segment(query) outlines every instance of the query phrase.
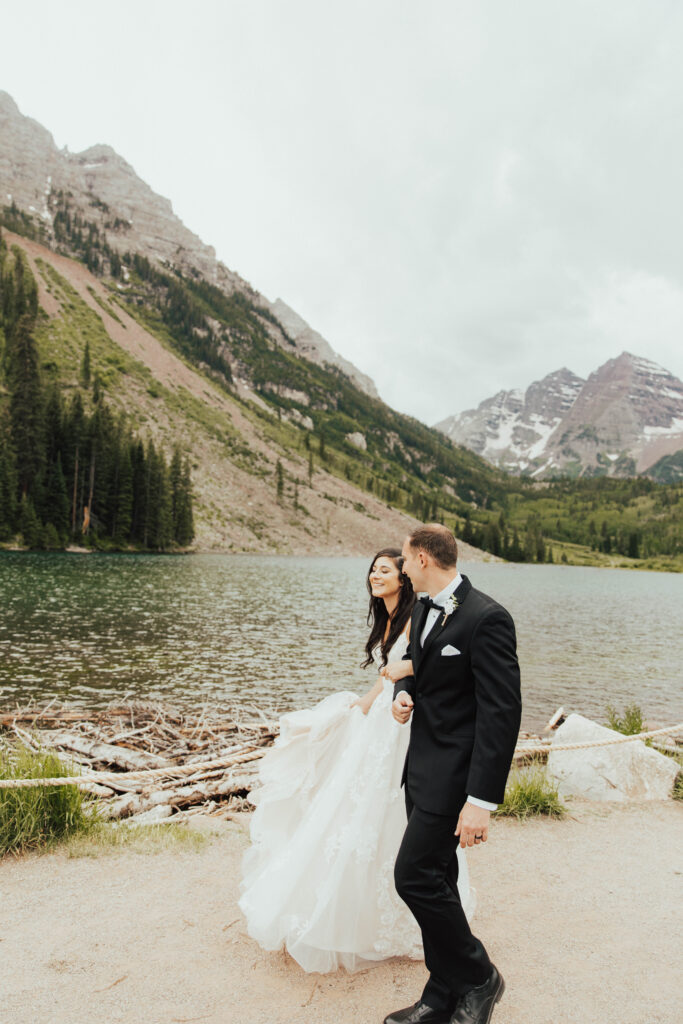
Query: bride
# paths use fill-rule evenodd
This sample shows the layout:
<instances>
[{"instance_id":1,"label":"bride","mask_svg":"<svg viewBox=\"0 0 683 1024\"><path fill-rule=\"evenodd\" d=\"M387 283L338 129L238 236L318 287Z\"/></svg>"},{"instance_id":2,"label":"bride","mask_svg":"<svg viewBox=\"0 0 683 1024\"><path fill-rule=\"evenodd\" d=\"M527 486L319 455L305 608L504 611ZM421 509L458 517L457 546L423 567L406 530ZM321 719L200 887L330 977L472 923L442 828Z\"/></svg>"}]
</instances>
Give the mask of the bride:
<instances>
[{"instance_id":1,"label":"bride","mask_svg":"<svg viewBox=\"0 0 683 1024\"><path fill-rule=\"evenodd\" d=\"M411 662L402 660L407 648L410 617L415 598L410 581L402 572L401 551L386 547L374 557L367 579L370 602L368 623L371 627L364 666L374 664L379 674L376 683L362 698L349 691L333 693L313 707L281 716L279 737L260 762L259 788L252 792L251 846L244 855L241 906L250 935L269 951L284 947L305 971L330 972L342 966L351 971L392 956L423 957L420 929L394 889L393 866L407 821L399 783L409 739L409 724L399 725L391 715L394 682L413 672ZM458 848L460 898L469 918L474 910L474 893L469 888L465 852Z\"/></svg>"}]
</instances>

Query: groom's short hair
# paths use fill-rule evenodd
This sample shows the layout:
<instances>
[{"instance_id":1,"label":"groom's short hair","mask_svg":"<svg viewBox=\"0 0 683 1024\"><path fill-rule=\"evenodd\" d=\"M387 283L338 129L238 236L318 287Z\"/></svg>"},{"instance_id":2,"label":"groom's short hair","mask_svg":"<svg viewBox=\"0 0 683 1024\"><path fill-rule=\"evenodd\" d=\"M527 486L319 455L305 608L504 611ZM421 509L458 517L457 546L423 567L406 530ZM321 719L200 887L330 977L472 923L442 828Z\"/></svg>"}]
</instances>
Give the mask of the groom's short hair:
<instances>
[{"instance_id":1,"label":"groom's short hair","mask_svg":"<svg viewBox=\"0 0 683 1024\"><path fill-rule=\"evenodd\" d=\"M429 555L439 567L445 569L455 567L457 563L458 553L457 543L454 534L444 526L440 524L426 524L413 531L408 538L410 546L417 550L422 550Z\"/></svg>"}]
</instances>

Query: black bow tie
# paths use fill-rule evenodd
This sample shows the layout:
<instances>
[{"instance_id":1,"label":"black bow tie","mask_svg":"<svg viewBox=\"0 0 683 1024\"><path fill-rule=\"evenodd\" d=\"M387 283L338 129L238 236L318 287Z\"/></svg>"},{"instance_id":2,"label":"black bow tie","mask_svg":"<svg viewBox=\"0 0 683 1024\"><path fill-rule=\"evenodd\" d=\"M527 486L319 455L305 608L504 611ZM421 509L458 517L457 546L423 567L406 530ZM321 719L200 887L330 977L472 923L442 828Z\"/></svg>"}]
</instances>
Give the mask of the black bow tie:
<instances>
[{"instance_id":1,"label":"black bow tie","mask_svg":"<svg viewBox=\"0 0 683 1024\"><path fill-rule=\"evenodd\" d=\"M439 611L443 611L444 607L435 602L428 596L424 596L419 598L419 602L423 605L428 609L434 609Z\"/></svg>"}]
</instances>

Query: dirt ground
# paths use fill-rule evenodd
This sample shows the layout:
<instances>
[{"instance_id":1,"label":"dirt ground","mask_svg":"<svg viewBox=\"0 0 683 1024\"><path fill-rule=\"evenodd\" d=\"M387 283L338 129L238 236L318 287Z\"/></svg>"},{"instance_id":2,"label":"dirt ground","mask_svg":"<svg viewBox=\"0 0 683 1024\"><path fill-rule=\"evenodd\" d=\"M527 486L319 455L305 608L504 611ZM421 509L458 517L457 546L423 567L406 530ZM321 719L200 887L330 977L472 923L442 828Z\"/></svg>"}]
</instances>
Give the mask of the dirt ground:
<instances>
[{"instance_id":1,"label":"dirt ground","mask_svg":"<svg viewBox=\"0 0 683 1024\"><path fill-rule=\"evenodd\" d=\"M413 1002L425 981L424 963L396 959L357 974L307 975L284 953L265 953L246 934L236 905L241 854L248 842L248 816L241 816L198 852L177 849L146 856L129 851L83 859L69 859L63 852L0 862L0 1021L4 1024L164 1024L187 1022L214 1024L379 1024L387 1012ZM471 878L479 897L474 926L506 979L508 989L492 1020L499 1024L676 1024L681 1019L680 978L683 805L672 802L622 806L573 803L567 821L496 822L488 845L469 853Z\"/></svg>"}]
</instances>

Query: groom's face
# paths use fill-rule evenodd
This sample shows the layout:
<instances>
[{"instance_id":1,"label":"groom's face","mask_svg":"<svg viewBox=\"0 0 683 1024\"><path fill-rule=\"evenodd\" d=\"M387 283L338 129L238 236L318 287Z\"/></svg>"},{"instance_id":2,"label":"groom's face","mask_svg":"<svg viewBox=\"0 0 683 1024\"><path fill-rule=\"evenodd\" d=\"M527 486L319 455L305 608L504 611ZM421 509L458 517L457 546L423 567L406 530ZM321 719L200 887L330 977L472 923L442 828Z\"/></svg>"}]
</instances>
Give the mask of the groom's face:
<instances>
[{"instance_id":1,"label":"groom's face","mask_svg":"<svg viewBox=\"0 0 683 1024\"><path fill-rule=\"evenodd\" d=\"M422 552L412 547L408 538L406 538L402 550L402 554L404 561L402 569L403 573L410 578L414 590L418 592L424 589L424 556Z\"/></svg>"}]
</instances>

